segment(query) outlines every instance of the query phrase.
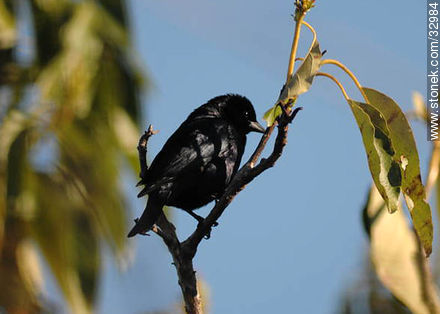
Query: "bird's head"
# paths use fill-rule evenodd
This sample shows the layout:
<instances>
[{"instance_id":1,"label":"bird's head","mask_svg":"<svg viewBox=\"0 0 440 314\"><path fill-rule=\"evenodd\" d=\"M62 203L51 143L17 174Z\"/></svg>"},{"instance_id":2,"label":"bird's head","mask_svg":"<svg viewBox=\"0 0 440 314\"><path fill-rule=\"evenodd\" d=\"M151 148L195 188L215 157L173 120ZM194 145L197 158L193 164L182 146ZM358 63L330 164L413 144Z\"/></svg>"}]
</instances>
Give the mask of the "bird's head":
<instances>
[{"instance_id":1,"label":"bird's head","mask_svg":"<svg viewBox=\"0 0 440 314\"><path fill-rule=\"evenodd\" d=\"M218 104L222 113L222 116L228 120L240 131L246 134L253 131L263 133L265 132L265 128L261 124L257 122L256 115L255 111L251 102L245 97L235 94L230 94L222 96L216 97L219 102Z\"/></svg>"}]
</instances>

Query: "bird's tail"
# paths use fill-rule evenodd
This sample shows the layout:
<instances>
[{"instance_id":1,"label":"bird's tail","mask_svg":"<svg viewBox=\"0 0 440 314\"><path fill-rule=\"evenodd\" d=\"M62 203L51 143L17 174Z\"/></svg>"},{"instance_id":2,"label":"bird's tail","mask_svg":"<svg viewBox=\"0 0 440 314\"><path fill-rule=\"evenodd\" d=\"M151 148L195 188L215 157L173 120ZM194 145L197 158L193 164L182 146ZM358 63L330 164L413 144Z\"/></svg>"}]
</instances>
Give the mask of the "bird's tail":
<instances>
[{"instance_id":1,"label":"bird's tail","mask_svg":"<svg viewBox=\"0 0 440 314\"><path fill-rule=\"evenodd\" d=\"M137 220L135 225L128 234L128 237L132 237L139 233L144 233L150 231L153 226L156 222L162 212L163 203L159 199L155 194L149 196L148 200L147 205L141 217Z\"/></svg>"}]
</instances>

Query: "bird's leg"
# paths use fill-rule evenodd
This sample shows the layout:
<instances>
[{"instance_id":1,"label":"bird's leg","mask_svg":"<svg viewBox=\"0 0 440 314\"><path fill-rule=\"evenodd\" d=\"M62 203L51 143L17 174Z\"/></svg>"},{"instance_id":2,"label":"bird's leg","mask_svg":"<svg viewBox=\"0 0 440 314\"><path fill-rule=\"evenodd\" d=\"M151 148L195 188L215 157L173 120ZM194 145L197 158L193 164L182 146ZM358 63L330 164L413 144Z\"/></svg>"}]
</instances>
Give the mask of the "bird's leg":
<instances>
[{"instance_id":1,"label":"bird's leg","mask_svg":"<svg viewBox=\"0 0 440 314\"><path fill-rule=\"evenodd\" d=\"M212 195L213 199L214 197L215 207L219 201L221 194L220 196L217 194ZM214 222L213 225L213 227L217 227L218 226L218 222Z\"/></svg>"},{"instance_id":2,"label":"bird's leg","mask_svg":"<svg viewBox=\"0 0 440 314\"><path fill-rule=\"evenodd\" d=\"M184 210L199 222L197 223L200 224L206 219L201 216L194 213L193 211L189 210ZM205 235L205 239L209 239L210 238L211 228L210 229L206 236ZM212 225L214 227L218 226L218 223L216 222Z\"/></svg>"},{"instance_id":3,"label":"bird's leg","mask_svg":"<svg viewBox=\"0 0 440 314\"><path fill-rule=\"evenodd\" d=\"M141 179L138 183L137 186L138 186L144 183L148 169L147 160L146 162L147 144L150 137L158 132L159 131L153 131L153 129L152 125L150 125L147 131L144 132L144 133L139 140L138 146L137 147L139 156L140 168L140 173L139 175Z\"/></svg>"},{"instance_id":4,"label":"bird's leg","mask_svg":"<svg viewBox=\"0 0 440 314\"><path fill-rule=\"evenodd\" d=\"M189 210L185 210L186 212L198 221L198 223L202 223L204 220L205 219L201 216L194 213L193 211Z\"/></svg>"}]
</instances>

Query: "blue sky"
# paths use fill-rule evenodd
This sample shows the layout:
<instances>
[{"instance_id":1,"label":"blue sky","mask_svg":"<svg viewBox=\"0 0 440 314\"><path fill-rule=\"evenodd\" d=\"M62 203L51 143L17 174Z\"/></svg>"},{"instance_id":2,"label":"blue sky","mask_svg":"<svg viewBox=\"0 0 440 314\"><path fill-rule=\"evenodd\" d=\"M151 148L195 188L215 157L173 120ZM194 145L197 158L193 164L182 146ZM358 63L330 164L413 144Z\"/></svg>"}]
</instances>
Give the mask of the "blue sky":
<instances>
[{"instance_id":1,"label":"blue sky","mask_svg":"<svg viewBox=\"0 0 440 314\"><path fill-rule=\"evenodd\" d=\"M360 214L371 181L359 131L348 107L336 86L324 78L317 78L310 91L299 98L298 104L304 107L291 127L288 146L276 166L253 181L226 210L210 240L201 242L194 267L209 287L211 313L334 313L344 292L362 278L368 245L361 223ZM216 1L208 0L130 0L129 13L132 17L133 37L140 58L151 80L151 86L145 98L145 126L151 123L161 132L150 141L150 154L155 155L169 136L192 110L216 95L232 92L243 94L252 101L260 118L275 101L284 82L294 25L290 15L293 11L293 1L233 0ZM411 109L411 92L415 89L425 94L425 9L422 2L406 1L318 1L306 20L315 27L322 48L328 51L326 57L338 59L344 63L356 74L363 85L378 89L392 97L406 110ZM133 240L136 250L133 265L125 273L119 273L110 257L106 261L99 306L99 313L144 313L151 310L170 309L180 298L176 275L169 254L159 238L154 235L150 237L137 237ZM425 139L425 127L415 122L414 127L424 174L430 146ZM194 219L174 208L172 214L180 235L188 235L195 226ZM350 96L359 99L359 94L341 72L329 65L322 69L336 74L346 86ZM310 33L304 27L300 44L300 54L306 51L311 38ZM138 190L130 188L136 210L133 216L139 216L146 200L134 200ZM259 139L258 135L249 134L246 155L250 153ZM209 206L199 211L203 216L209 211Z\"/></svg>"}]
</instances>

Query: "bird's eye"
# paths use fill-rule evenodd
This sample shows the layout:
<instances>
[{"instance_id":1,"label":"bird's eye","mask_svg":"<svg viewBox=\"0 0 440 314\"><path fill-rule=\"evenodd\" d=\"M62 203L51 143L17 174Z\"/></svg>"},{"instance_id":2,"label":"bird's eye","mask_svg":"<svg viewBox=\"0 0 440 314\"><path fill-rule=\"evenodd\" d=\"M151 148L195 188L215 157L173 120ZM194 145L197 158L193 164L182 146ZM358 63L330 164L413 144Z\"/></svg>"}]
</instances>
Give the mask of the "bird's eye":
<instances>
[{"instance_id":1,"label":"bird's eye","mask_svg":"<svg viewBox=\"0 0 440 314\"><path fill-rule=\"evenodd\" d=\"M246 118L249 118L249 113L247 110L244 114Z\"/></svg>"}]
</instances>

